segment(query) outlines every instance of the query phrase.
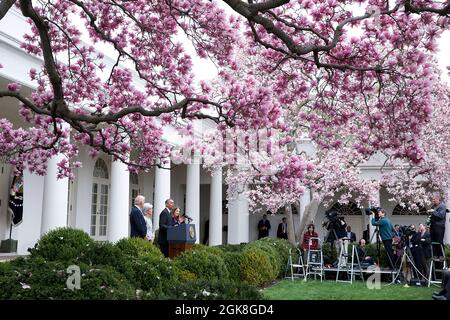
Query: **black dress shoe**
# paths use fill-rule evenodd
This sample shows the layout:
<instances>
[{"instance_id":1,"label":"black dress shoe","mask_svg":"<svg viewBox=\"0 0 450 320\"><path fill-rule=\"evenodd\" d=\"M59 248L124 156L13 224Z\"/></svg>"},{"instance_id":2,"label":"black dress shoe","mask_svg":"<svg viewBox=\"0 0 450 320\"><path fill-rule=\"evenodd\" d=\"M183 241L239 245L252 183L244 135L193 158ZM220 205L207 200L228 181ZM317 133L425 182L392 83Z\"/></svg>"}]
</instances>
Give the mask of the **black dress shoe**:
<instances>
[{"instance_id":1,"label":"black dress shoe","mask_svg":"<svg viewBox=\"0 0 450 320\"><path fill-rule=\"evenodd\" d=\"M433 295L433 300L447 300L447 298L445 296L441 295Z\"/></svg>"}]
</instances>

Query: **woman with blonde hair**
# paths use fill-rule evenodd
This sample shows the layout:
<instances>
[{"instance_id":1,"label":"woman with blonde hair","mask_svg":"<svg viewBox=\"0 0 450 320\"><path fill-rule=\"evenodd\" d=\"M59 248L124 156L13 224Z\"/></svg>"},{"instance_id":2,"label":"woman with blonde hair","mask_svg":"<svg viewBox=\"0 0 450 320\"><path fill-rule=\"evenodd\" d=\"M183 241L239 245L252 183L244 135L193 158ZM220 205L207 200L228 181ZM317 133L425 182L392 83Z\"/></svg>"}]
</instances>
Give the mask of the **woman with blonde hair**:
<instances>
[{"instance_id":1,"label":"woman with blonde hair","mask_svg":"<svg viewBox=\"0 0 450 320\"><path fill-rule=\"evenodd\" d=\"M144 203L143 208L144 219L146 223L147 231L145 239L151 242L153 242L154 238L153 229L152 219L153 211L153 205L149 203Z\"/></svg>"}]
</instances>

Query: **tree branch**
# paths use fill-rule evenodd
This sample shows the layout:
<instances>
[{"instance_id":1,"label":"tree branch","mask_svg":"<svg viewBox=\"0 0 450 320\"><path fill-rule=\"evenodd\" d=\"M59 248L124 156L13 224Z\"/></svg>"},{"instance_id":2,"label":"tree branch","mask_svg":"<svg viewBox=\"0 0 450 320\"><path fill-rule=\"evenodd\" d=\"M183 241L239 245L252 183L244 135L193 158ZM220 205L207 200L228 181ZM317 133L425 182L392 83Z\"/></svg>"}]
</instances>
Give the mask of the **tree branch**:
<instances>
[{"instance_id":1,"label":"tree branch","mask_svg":"<svg viewBox=\"0 0 450 320\"><path fill-rule=\"evenodd\" d=\"M38 114L41 114L51 116L50 110L46 110L38 107L32 102L27 98L22 95L18 92L8 91L0 91L0 98L3 97L13 97L17 99L23 103L23 104L34 112Z\"/></svg>"},{"instance_id":2,"label":"tree branch","mask_svg":"<svg viewBox=\"0 0 450 320\"><path fill-rule=\"evenodd\" d=\"M15 4L16 0L2 0L0 3L0 20L5 16L11 7Z\"/></svg>"},{"instance_id":3,"label":"tree branch","mask_svg":"<svg viewBox=\"0 0 450 320\"><path fill-rule=\"evenodd\" d=\"M441 16L446 17L450 17L450 1L447 1L447 2L442 8L424 7L413 6L411 3L411 0L406 0L404 3L405 7L405 11L418 14L426 12L435 13Z\"/></svg>"},{"instance_id":4,"label":"tree branch","mask_svg":"<svg viewBox=\"0 0 450 320\"><path fill-rule=\"evenodd\" d=\"M21 10L24 16L31 18L37 29L39 34L44 60L44 63L53 89L54 97L56 101L55 107L57 108L64 104L65 107L63 89L62 85L62 81L58 71L56 63L53 56L53 51L52 51L50 38L48 32L48 27L43 19L37 14L32 5L32 0L21 0L20 3Z\"/></svg>"}]
</instances>

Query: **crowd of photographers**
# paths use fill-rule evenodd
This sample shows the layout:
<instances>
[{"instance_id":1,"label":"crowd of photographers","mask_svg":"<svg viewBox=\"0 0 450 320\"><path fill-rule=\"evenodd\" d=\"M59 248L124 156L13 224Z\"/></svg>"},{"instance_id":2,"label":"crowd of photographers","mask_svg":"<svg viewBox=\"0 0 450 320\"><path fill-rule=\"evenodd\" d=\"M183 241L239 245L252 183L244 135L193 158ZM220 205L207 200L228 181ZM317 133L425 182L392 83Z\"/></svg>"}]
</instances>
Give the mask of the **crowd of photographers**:
<instances>
[{"instance_id":1,"label":"crowd of photographers","mask_svg":"<svg viewBox=\"0 0 450 320\"><path fill-rule=\"evenodd\" d=\"M404 226L397 225L393 226L384 209L377 207L366 208L366 214L371 216L371 224L376 227L375 234L378 250L382 241L390 269L405 269L409 266L412 271L409 277L414 277L419 281L426 282L430 274L431 258L442 268L445 257L443 242L444 238L446 214L447 210L440 194L433 194L432 199L432 208L428 210L429 216L426 224L419 224L417 230L414 225ZM339 257L337 263L345 266L349 255L347 251L349 242L355 241L343 217L331 210L326 212L327 221L322 224L329 231L327 241L332 242ZM366 242L374 239L368 239L369 235L367 232L366 239L361 239L356 249L361 265L371 265L376 263L375 258L367 255L365 246ZM443 291L434 294L433 299L450 299L450 271L445 271L443 278ZM400 281L407 281L402 271ZM378 261L380 258L380 252L378 252Z\"/></svg>"}]
</instances>

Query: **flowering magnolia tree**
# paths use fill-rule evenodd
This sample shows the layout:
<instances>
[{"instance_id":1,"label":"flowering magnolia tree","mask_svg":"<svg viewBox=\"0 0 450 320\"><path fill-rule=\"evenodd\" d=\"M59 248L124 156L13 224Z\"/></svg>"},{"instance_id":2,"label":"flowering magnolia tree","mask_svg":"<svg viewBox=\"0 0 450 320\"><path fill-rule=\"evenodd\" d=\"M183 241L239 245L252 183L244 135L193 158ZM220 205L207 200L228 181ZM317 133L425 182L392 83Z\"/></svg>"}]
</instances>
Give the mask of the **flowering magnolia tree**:
<instances>
[{"instance_id":1,"label":"flowering magnolia tree","mask_svg":"<svg viewBox=\"0 0 450 320\"><path fill-rule=\"evenodd\" d=\"M28 20L32 30L24 38L22 48L30 54L42 57L44 62L40 70L29 70L29 77L37 83L37 89L29 96L24 96L19 85L13 82L0 90L0 97L12 97L18 100L18 111L31 126L27 129L17 128L7 119L0 119L0 155L19 168L45 174L47 160L58 153L66 156L59 164L59 176L73 177L72 168L80 165L75 159L80 145L89 145L91 156L104 152L125 163L134 171L156 165L157 159L169 156L170 149L162 140L163 126L170 125L178 126L181 118L187 122L179 131L185 134L192 133L191 119L208 119L216 123L218 132L201 142L188 141L187 146L200 149L209 168L224 167L228 169L227 182L242 188L249 186L251 204L261 203L272 209L294 203L307 185L323 192L324 199L347 183L347 192L368 195L373 188L359 182L353 165L380 151L389 151L389 156L422 168L421 175L441 172L446 165L426 152L436 153L421 137L433 114L447 111L433 111L433 90L440 81L435 66L436 40L449 25L450 3L446 1L326 0L268 0L262 1L220 0L106 0L1 0L0 5L0 20L15 6ZM213 61L218 68L218 77L210 82L197 82L191 58L178 38L182 34L191 42L199 57ZM314 162L295 151L294 140L305 135L310 136L321 150L321 154ZM98 42L110 44L117 56L114 65L106 68L103 55L93 47ZM260 139L249 139L266 130L266 144L255 152L249 146ZM231 147L226 149L217 137L231 136ZM245 164L236 161L236 153L244 154ZM83 33L91 40L88 44L81 41ZM83 25L76 24L75 15Z\"/></svg>"}]
</instances>

